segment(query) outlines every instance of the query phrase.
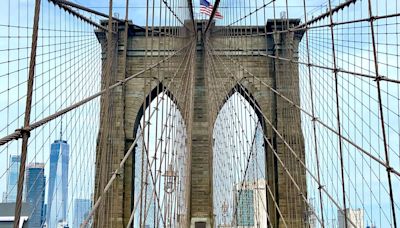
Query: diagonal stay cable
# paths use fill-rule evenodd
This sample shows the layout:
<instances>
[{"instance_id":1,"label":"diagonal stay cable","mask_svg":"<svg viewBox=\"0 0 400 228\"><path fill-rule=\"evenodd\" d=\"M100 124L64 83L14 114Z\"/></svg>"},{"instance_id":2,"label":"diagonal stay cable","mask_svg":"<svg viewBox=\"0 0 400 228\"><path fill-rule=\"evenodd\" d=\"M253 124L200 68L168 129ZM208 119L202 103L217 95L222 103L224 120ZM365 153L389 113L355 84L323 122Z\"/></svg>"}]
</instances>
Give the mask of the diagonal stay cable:
<instances>
[{"instance_id":1,"label":"diagonal stay cable","mask_svg":"<svg viewBox=\"0 0 400 228\"><path fill-rule=\"evenodd\" d=\"M138 140L141 137L136 137L134 141L132 143L130 147L125 155L121 161L118 168L114 171L112 175L104 189L103 192L96 201L92 209L84 221L81 227L85 227L89 222L90 218L92 217L99 206L103 198L103 195L107 193L111 187L114 181L122 168L124 167L125 163L129 157L136 145ZM142 135L144 132L145 127L149 125L150 124L149 122L145 122L145 124L141 133ZM149 118L154 114L156 110L153 110ZM150 68L151 67L139 72L139 73L144 71ZM193 41L189 43L190 45Z\"/></svg>"},{"instance_id":2,"label":"diagonal stay cable","mask_svg":"<svg viewBox=\"0 0 400 228\"><path fill-rule=\"evenodd\" d=\"M142 188L138 197L138 198L134 204L133 209L130 216L127 226L129 228L133 221L134 212L135 212L137 207L139 204L139 200L141 200L143 192L143 188ZM184 62L181 62L180 65L175 73L172 78L166 86L167 86L167 88L171 85L174 80L174 79L178 74L179 70ZM148 156L146 156L147 158L147 164L150 168L155 160L154 157L151 163L150 163L148 159ZM153 176L152 177L152 183L154 186L157 180L157 179L161 173L159 173L156 177L155 182ZM159 98L158 104L157 102L156 106L157 105L163 101L166 94L165 92L160 100ZM150 113L149 119L153 116L154 112L158 110L154 109L151 114ZM186 65L187 66L190 61L189 57ZM145 126L149 124L151 122L147 121ZM142 134L144 134L144 126L141 133ZM188 51L188 52L192 52L193 48L189 50ZM169 115L168 118L166 119L166 123L170 117ZM157 187L154 187L153 193L156 193L154 192L156 188ZM165 129L165 126L162 131L163 133ZM159 205L159 200L157 196L158 203ZM156 150L158 150L158 146L157 145ZM194 55L191 55L191 59L193 56ZM161 162L160 164L160 169L161 167ZM162 213L159 214L162 216ZM174 99L176 99L175 96Z\"/></svg>"},{"instance_id":3,"label":"diagonal stay cable","mask_svg":"<svg viewBox=\"0 0 400 228\"><path fill-rule=\"evenodd\" d=\"M343 211L342 211L340 206L324 187L321 184L315 176L306 165L300 158L299 156L284 138L283 136L276 128L266 115L261 111L259 107L255 107L260 111L266 122L270 125L272 129L283 142L288 149L293 155L297 160L305 169L318 185L323 187L321 189L323 190L328 197L335 205L339 210L340 208L339 212L343 214ZM283 162L280 158L278 153L275 150L272 145L269 141L264 134L264 137L274 153L278 160L281 164L291 180L300 193L299 193L302 197L306 204L310 207L310 206L306 199L305 198L304 193L301 192L300 188L289 171L285 166ZM225 69L229 71L232 75L234 78L234 75L226 66L220 58L221 65L222 64L223 65ZM316 215L317 220L322 224L321 219L317 216ZM247 91L243 88L245 93L249 95ZM245 69L240 64L238 65L243 69ZM355 226L350 219L349 222L353 224L353 226ZM239 83L239 84L242 88L243 86ZM256 102L253 100L252 98L252 102ZM215 56L219 57L218 55Z\"/></svg>"},{"instance_id":4,"label":"diagonal stay cable","mask_svg":"<svg viewBox=\"0 0 400 228\"><path fill-rule=\"evenodd\" d=\"M276 199L275 198L269 185L266 185L271 198L276 208L278 213L282 219L283 225L286 227L288 227L286 223L285 219L278 204ZM214 71L215 71L215 61L213 57L211 57L212 55L208 52L207 51L208 56L212 59L212 64ZM227 91L225 86L224 83L220 83L223 85L224 89L224 91ZM234 86L234 90L237 92L240 92L238 91ZM224 96L229 97L229 94L225 93L226 95ZM216 72L213 72L215 73L211 75L214 75ZM237 213L235 210L235 214ZM215 93L216 92L212 93L215 94ZM213 77L215 78L215 76ZM213 79L215 80L217 79ZM254 117L253 118L254 120Z\"/></svg>"},{"instance_id":5,"label":"diagonal stay cable","mask_svg":"<svg viewBox=\"0 0 400 228\"><path fill-rule=\"evenodd\" d=\"M280 33L288 33L296 30L300 30L307 29L306 26L307 26L323 19L327 17L332 13L333 14L338 12L346 7L350 6L350 5L355 3L358 0L348 0L331 9L327 10L327 12L323 13L316 17L311 20L307 21L292 28L289 28L285 30L277 31L275 32ZM226 26L231 27L235 24L251 16L257 12L258 11L266 7L270 4L275 2L277 0L270 0L272 1L263 4L263 5L238 19L235 21ZM219 29L215 31L212 32L217 32L223 29ZM326 25L326 27L330 26L331 25ZM263 35L265 34L261 34L259 35Z\"/></svg>"},{"instance_id":6,"label":"diagonal stay cable","mask_svg":"<svg viewBox=\"0 0 400 228\"><path fill-rule=\"evenodd\" d=\"M158 210L161 211L161 209L159 197L156 191L156 185L158 178L160 178L161 173L159 173L155 178L151 172L149 172L153 186L153 190L152 194L156 196L158 206ZM182 61L180 65L173 76L169 82L166 86L168 86L165 88L169 88L178 74L180 69L181 69L182 64L186 61ZM189 49L186 54L185 59L187 60L184 69L187 69L190 58L191 57L194 49ZM148 154L146 155L147 165L150 171L152 169L151 168L156 159L154 156L152 160L150 163ZM144 221L146 221L147 213L150 207L149 203L145 212L144 217ZM162 99L159 99L159 100L156 105L159 105L164 98L167 93L163 93ZM155 153L157 152L159 147L157 147L161 144L161 140L159 140L155 149ZM154 113L158 113L158 109L154 109L149 118L150 119L153 115ZM165 124L163 128L162 127L161 138L167 127ZM143 144L143 148L144 147L147 154L149 150L146 145L147 144ZM167 116L166 122L171 119L172 114ZM163 155L160 162L160 169L161 171L162 160L163 162L164 155ZM171 127L168 132L169 136L171 134L173 128ZM166 145L168 145L170 141L169 137L168 135L167 137L168 141L167 141ZM142 190L141 188L140 197L138 200L142 198L141 196L143 192L143 188ZM127 227L129 227L131 222L131 220L129 220ZM164 218L162 217L163 223L165 224ZM174 96L174 101L177 102L176 98ZM172 107L171 105L169 112L171 112ZM133 209L132 214L134 214L135 210L134 211ZM173 119L175 119L175 116L173 116ZM144 132L144 127L142 131ZM182 74L185 72L184 70ZM180 89L177 90L181 90L181 87ZM162 216L162 212L161 215Z\"/></svg>"},{"instance_id":7,"label":"diagonal stay cable","mask_svg":"<svg viewBox=\"0 0 400 228\"><path fill-rule=\"evenodd\" d=\"M22 138L22 132L27 131L29 132L35 129L64 114L69 112L98 97L102 95L106 92L106 88L74 104L57 112L27 126L27 127L16 129L14 133L8 135L0 139L0 146L5 144L13 140L18 140L16 139ZM190 41L189 43L171 55L148 67L130 76L125 79L118 82L110 86L108 89L112 90L113 89L124 84L129 81L156 67L170 59L178 54L188 47L191 43Z\"/></svg>"},{"instance_id":8,"label":"diagonal stay cable","mask_svg":"<svg viewBox=\"0 0 400 228\"><path fill-rule=\"evenodd\" d=\"M102 17L109 18L109 15L92 9L76 3L70 1L62 0L48 0L56 4L60 4L72 7L88 12ZM115 20L119 22L124 22L128 19L123 20L115 17L112 17L112 20Z\"/></svg>"},{"instance_id":9,"label":"diagonal stay cable","mask_svg":"<svg viewBox=\"0 0 400 228\"><path fill-rule=\"evenodd\" d=\"M214 5L213 8L213 9L207 24L206 26L206 30L205 28L204 33L206 33L210 27L212 23L212 19L213 20L216 13L217 12L220 1L221 0L216 0Z\"/></svg>"},{"instance_id":10,"label":"diagonal stay cable","mask_svg":"<svg viewBox=\"0 0 400 228\"><path fill-rule=\"evenodd\" d=\"M228 55L224 54L224 55L234 63L236 64L248 74L253 77L258 81L261 83L274 93L292 105L311 118L312 118L312 121L316 121L317 122L327 129L333 133L338 135L337 131L323 122L318 118L317 117L313 117L313 115L290 99L275 89L273 87L256 76L247 69L241 65L241 64L234 60L230 57ZM339 137L342 139L353 146L360 151L368 156L393 173L400 177L400 171L395 170L393 167L387 165L386 162L375 156L358 145L357 144L346 137L342 135Z\"/></svg>"},{"instance_id":11,"label":"diagonal stay cable","mask_svg":"<svg viewBox=\"0 0 400 228\"><path fill-rule=\"evenodd\" d=\"M57 1L49 0L50 1L54 4L56 5L67 12L70 13L75 16L89 24L100 29L104 31L108 31L108 28L105 27L101 25L96 22L93 21L89 18L88 18L77 12L70 7L62 4ZM114 30L112 33L115 34Z\"/></svg>"},{"instance_id":12,"label":"diagonal stay cable","mask_svg":"<svg viewBox=\"0 0 400 228\"><path fill-rule=\"evenodd\" d=\"M376 76L360 72L355 72L343 69L339 67L336 68L327 66L319 65L319 64L303 62L298 60L294 60L289 58L281 57L263 52L261 51L257 51L241 49L236 49L236 51L240 51L252 54L254 55L265 56L269 58L276 59L293 63L304 65L308 67L314 67L327 70L335 71L343 73L352 75L353 76L358 76L371 79L376 81ZM400 84L400 80L392 79L386 76L382 75L380 75L380 79L378 80L385 81Z\"/></svg>"}]
</instances>

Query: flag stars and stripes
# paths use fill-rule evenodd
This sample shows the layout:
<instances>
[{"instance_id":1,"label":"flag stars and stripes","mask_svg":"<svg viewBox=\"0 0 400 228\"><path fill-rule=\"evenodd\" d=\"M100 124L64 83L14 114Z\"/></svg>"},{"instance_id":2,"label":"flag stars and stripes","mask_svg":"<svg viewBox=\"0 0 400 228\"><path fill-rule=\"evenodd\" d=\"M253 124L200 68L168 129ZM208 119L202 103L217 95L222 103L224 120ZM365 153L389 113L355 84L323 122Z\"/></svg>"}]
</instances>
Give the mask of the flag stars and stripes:
<instances>
[{"instance_id":1,"label":"flag stars and stripes","mask_svg":"<svg viewBox=\"0 0 400 228\"><path fill-rule=\"evenodd\" d=\"M205 15L211 16L213 9L213 5L211 4L206 0L200 0L200 13L207 14ZM223 17L221 13L217 10L215 13L214 18L219 19L223 19Z\"/></svg>"}]
</instances>

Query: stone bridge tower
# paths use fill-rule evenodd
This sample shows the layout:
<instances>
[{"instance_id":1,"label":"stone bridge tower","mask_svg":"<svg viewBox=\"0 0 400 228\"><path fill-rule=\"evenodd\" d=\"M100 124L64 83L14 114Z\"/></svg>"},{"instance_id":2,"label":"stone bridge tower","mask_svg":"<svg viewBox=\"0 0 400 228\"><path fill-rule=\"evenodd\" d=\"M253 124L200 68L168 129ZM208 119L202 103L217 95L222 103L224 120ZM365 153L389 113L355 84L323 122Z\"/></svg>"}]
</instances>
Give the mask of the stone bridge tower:
<instances>
[{"instance_id":1,"label":"stone bridge tower","mask_svg":"<svg viewBox=\"0 0 400 228\"><path fill-rule=\"evenodd\" d=\"M227 65L221 64L217 70L223 75L227 68L236 69L231 77L220 78L224 85L212 85L220 87L216 96L222 107L226 99L226 93L230 93L240 85L242 96L255 99L259 107L258 116L262 122L265 134L273 148L266 146L266 180L273 194L267 194L267 206L269 216L274 227L283 227L281 213L290 227L304 227L304 216L307 209L305 203L301 199L286 171L289 170L301 189L306 193L306 169L297 166L287 147L273 129L283 132L293 148L304 162L304 142L302 134L299 111L250 75L252 74L298 104L300 103L298 66L296 61L283 60L290 58L297 60L298 46L303 34L299 32L282 33L276 32L287 28L287 21L268 21L265 26L237 27L250 35L245 37L230 34L231 41L235 46L220 45L226 37L224 29L214 26L204 35L206 21L196 21L198 37L196 43L188 48L194 49L194 58L190 64L194 79L192 90L194 106L189 107L182 96L174 96L180 93L178 85L183 83L183 78L177 78L171 83L171 69L176 69L185 57L177 54L167 62L161 63L162 83L151 79L145 84L146 77L152 78L151 70L132 79L122 87L117 87L111 91L112 107L111 123L113 128L111 149L113 153L108 165L112 171L118 167L121 159L134 140L137 126L144 110L143 96L155 97L160 88L168 90L174 97L186 123L191 124L192 131L187 133L189 139L190 167L188 167L191 177L188 185L187 222L181 227L213 227L212 182L212 133L208 130L215 120L219 110L211 110L208 104L209 94L207 59L208 46L212 45L214 51ZM164 37L160 34L154 37L153 43L146 39L144 29L130 24L128 31L128 43L124 44L124 22L116 25L118 31L114 38L115 42L114 46L115 58L112 65L111 83L122 80L143 70L145 66L150 66L188 44L195 37L179 38ZM133 157L131 157L114 183L112 195L107 199L108 204L100 209L96 216L107 216L106 227L124 227L129 219L133 205L132 192L134 187L133 180ZM99 171L105 165L98 160L105 153L105 149L98 144L96 168L96 180L100 177ZM106 62L106 34L101 31L95 31L103 49L103 61ZM252 70L250 74L237 66L233 61L239 61L244 68ZM293 27L301 22L296 19L289 19L289 26ZM282 166L275 156L274 150L286 165ZM96 198L102 189L96 182ZM185 33L185 28L172 28L168 28ZM100 126L99 136L104 130L104 126ZM278 212L275 202L279 205L280 211ZM144 91L154 91L145 95ZM250 36L255 33L264 35ZM276 55L282 58L271 58ZM190 117L187 113L194 113Z\"/></svg>"}]
</instances>

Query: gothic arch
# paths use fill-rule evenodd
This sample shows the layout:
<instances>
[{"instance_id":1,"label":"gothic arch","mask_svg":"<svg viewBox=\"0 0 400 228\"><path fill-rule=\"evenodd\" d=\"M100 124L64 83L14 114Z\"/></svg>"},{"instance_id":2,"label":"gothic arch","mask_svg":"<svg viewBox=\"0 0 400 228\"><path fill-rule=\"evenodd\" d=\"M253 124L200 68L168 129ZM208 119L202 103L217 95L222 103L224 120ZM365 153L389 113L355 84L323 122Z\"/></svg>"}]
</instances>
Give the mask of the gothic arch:
<instances>
[{"instance_id":1,"label":"gothic arch","mask_svg":"<svg viewBox=\"0 0 400 228\"><path fill-rule=\"evenodd\" d=\"M143 112L146 110L156 97L163 92L167 95L167 97L171 99L177 107L177 108L182 114L182 110L179 104L170 90L161 82L157 85L156 85L146 97L146 102L143 102L138 111L136 115L135 121L133 127L133 139L134 137L135 139L137 130L140 124L140 122L143 116Z\"/></svg>"}]
</instances>

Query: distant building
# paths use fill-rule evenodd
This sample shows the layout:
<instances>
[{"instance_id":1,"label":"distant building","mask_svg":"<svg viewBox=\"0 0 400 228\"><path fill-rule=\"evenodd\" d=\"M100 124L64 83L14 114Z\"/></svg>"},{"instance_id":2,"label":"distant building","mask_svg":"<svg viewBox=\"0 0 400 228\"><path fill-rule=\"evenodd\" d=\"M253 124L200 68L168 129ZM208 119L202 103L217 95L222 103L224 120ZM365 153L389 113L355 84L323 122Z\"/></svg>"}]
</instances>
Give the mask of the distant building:
<instances>
[{"instance_id":1,"label":"distant building","mask_svg":"<svg viewBox=\"0 0 400 228\"><path fill-rule=\"evenodd\" d=\"M306 225L308 225L307 227L311 228L315 228L318 227L317 224L317 217L315 213L314 202L313 203L313 198L312 198L308 200L308 209L305 213L305 221Z\"/></svg>"},{"instance_id":2,"label":"distant building","mask_svg":"<svg viewBox=\"0 0 400 228\"><path fill-rule=\"evenodd\" d=\"M20 160L20 155L10 155L9 163L8 167L9 167L7 179L6 192L3 193L3 202L16 202L17 190L17 185L19 176Z\"/></svg>"},{"instance_id":3,"label":"distant building","mask_svg":"<svg viewBox=\"0 0 400 228\"><path fill-rule=\"evenodd\" d=\"M254 201L254 190L252 189L241 189L237 191L237 211L236 222L237 226L253 227L255 226L255 222Z\"/></svg>"},{"instance_id":4,"label":"distant building","mask_svg":"<svg viewBox=\"0 0 400 228\"><path fill-rule=\"evenodd\" d=\"M72 228L79 228L82 223L87 216L90 210L91 206L91 200L87 199L75 199L74 202L73 219Z\"/></svg>"},{"instance_id":5,"label":"distant building","mask_svg":"<svg viewBox=\"0 0 400 228\"><path fill-rule=\"evenodd\" d=\"M15 207L15 203L0 203L0 227L3 228L13 228L14 220ZM29 217L32 213L32 209L28 203L22 203L21 213L20 220L20 227L23 228L29 228L32 226L28 226Z\"/></svg>"},{"instance_id":6,"label":"distant building","mask_svg":"<svg viewBox=\"0 0 400 228\"><path fill-rule=\"evenodd\" d=\"M49 183L48 190L47 213L46 217L47 227L56 227L61 222L66 222L67 220L68 187L69 146L66 140L59 139L61 140L56 140L51 144L50 159Z\"/></svg>"},{"instance_id":7,"label":"distant building","mask_svg":"<svg viewBox=\"0 0 400 228\"><path fill-rule=\"evenodd\" d=\"M45 220L45 216L44 212L45 212L44 206L45 188L46 182L44 174L44 163L32 163L27 166L26 172L25 193L26 199L26 203L28 203L32 209L32 213L29 220L29 228L41 228Z\"/></svg>"},{"instance_id":8,"label":"distant building","mask_svg":"<svg viewBox=\"0 0 400 228\"><path fill-rule=\"evenodd\" d=\"M264 178L254 182L247 182L242 185L241 183L235 186L235 193L234 198L236 206L237 204L235 220L234 222L238 228L251 228L256 227L260 228L267 227L267 213L265 209L266 201L266 188Z\"/></svg>"},{"instance_id":9,"label":"distant building","mask_svg":"<svg viewBox=\"0 0 400 228\"><path fill-rule=\"evenodd\" d=\"M345 210L345 212L347 216L347 228L357 228L364 227L364 211L361 209L349 209L349 208ZM338 228L344 228L346 227L345 218L344 214L339 210L338 211Z\"/></svg>"},{"instance_id":10,"label":"distant building","mask_svg":"<svg viewBox=\"0 0 400 228\"><path fill-rule=\"evenodd\" d=\"M44 220L46 221L47 209L47 204L44 204L43 212L44 216ZM45 222L45 224L46 224L46 223Z\"/></svg>"},{"instance_id":11,"label":"distant building","mask_svg":"<svg viewBox=\"0 0 400 228\"><path fill-rule=\"evenodd\" d=\"M69 228L69 226L67 222L65 221L59 221L57 224L56 228Z\"/></svg>"}]
</instances>

